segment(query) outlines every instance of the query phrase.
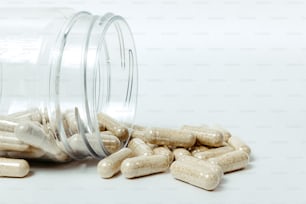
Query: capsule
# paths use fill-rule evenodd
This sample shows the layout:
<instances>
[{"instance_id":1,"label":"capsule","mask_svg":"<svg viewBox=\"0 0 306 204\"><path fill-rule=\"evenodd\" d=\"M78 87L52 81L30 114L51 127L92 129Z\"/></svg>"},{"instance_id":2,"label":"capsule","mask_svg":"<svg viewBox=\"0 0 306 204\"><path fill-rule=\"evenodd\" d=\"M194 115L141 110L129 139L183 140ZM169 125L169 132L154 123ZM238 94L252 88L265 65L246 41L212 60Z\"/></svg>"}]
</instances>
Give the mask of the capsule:
<instances>
[{"instance_id":1,"label":"capsule","mask_svg":"<svg viewBox=\"0 0 306 204\"><path fill-rule=\"evenodd\" d=\"M170 171L173 177L177 179L198 187L202 188L206 190L214 190L219 184L221 180L219 174L207 165L202 165L200 164L196 161L191 161L191 160L187 162L183 160L180 159L174 162L173 162L170 168ZM189 156L184 156L187 157Z\"/></svg>"},{"instance_id":2,"label":"capsule","mask_svg":"<svg viewBox=\"0 0 306 204\"><path fill-rule=\"evenodd\" d=\"M27 161L22 159L14 159L4 158L0 158L0 177L15 177L19 178L24 177L29 173L30 169L30 167Z\"/></svg>"},{"instance_id":3,"label":"capsule","mask_svg":"<svg viewBox=\"0 0 306 204\"><path fill-rule=\"evenodd\" d=\"M0 143L4 143L19 144L25 144L22 141L17 138L13 132L0 131Z\"/></svg>"},{"instance_id":4,"label":"capsule","mask_svg":"<svg viewBox=\"0 0 306 204\"><path fill-rule=\"evenodd\" d=\"M191 147L195 144L196 140L196 137L192 134L188 132L179 130L176 130L164 128L149 128L145 130L147 131L134 131L134 135L137 135L137 137L141 137L145 138L145 141L153 144L160 145L165 145L173 147L184 147L186 148Z\"/></svg>"},{"instance_id":5,"label":"capsule","mask_svg":"<svg viewBox=\"0 0 306 204\"><path fill-rule=\"evenodd\" d=\"M205 146L201 146L203 145L199 146L196 146L192 148L191 154L193 155L197 153L202 152L209 150L209 148Z\"/></svg>"},{"instance_id":6,"label":"capsule","mask_svg":"<svg viewBox=\"0 0 306 204\"><path fill-rule=\"evenodd\" d=\"M103 159L99 162L97 166L97 170L99 174L102 178L110 178L120 171L120 166L123 160L132 156L132 150L131 150L128 148L123 148L115 153Z\"/></svg>"},{"instance_id":7,"label":"capsule","mask_svg":"<svg viewBox=\"0 0 306 204\"><path fill-rule=\"evenodd\" d=\"M88 150L86 145L80 134L75 134L68 138L68 143L71 148L75 154L85 156L89 156L89 150ZM90 144L94 143L89 140L89 137L87 137L88 139L88 143ZM93 137L92 137L93 139L95 138Z\"/></svg>"},{"instance_id":8,"label":"capsule","mask_svg":"<svg viewBox=\"0 0 306 204\"><path fill-rule=\"evenodd\" d=\"M55 124L50 123L50 121L47 109L45 108L43 112L41 113L42 117L42 122L41 124L44 130L47 134L51 134L55 139L56 133L56 129ZM64 130L66 130L66 127L64 123ZM66 135L70 136L69 134Z\"/></svg>"},{"instance_id":9,"label":"capsule","mask_svg":"<svg viewBox=\"0 0 306 204\"><path fill-rule=\"evenodd\" d=\"M184 155L180 157L177 159L186 163L190 163L192 165L196 164L198 165L205 166L203 167L208 168L218 175L220 178L220 179L222 178L224 174L222 169L219 165L212 163L211 163L206 160L202 160L192 156L186 155Z\"/></svg>"},{"instance_id":10,"label":"capsule","mask_svg":"<svg viewBox=\"0 0 306 204\"><path fill-rule=\"evenodd\" d=\"M44 125L42 125L43 130L48 136L50 138L56 139L57 137L56 129L55 127L50 124L52 123L47 123Z\"/></svg>"},{"instance_id":11,"label":"capsule","mask_svg":"<svg viewBox=\"0 0 306 204\"><path fill-rule=\"evenodd\" d=\"M58 162L64 163L65 162L71 161L72 159L67 153L63 151L64 149L63 143L58 142L57 144L58 146L58 150L56 154L52 154L48 152L44 152L46 153L40 158L42 160Z\"/></svg>"},{"instance_id":12,"label":"capsule","mask_svg":"<svg viewBox=\"0 0 306 204\"><path fill-rule=\"evenodd\" d=\"M110 131L101 131L100 134L103 135L112 135L114 134Z\"/></svg>"},{"instance_id":13,"label":"capsule","mask_svg":"<svg viewBox=\"0 0 306 204\"><path fill-rule=\"evenodd\" d=\"M51 122L50 121L50 120L47 108L43 108L45 109L41 112L42 122L42 124L47 123Z\"/></svg>"},{"instance_id":14,"label":"capsule","mask_svg":"<svg viewBox=\"0 0 306 204\"><path fill-rule=\"evenodd\" d=\"M249 146L244 143L241 139L235 136L232 136L228 141L229 145L231 145L234 149L239 150L241 150L245 152L249 155L251 154L251 150Z\"/></svg>"},{"instance_id":15,"label":"capsule","mask_svg":"<svg viewBox=\"0 0 306 204\"><path fill-rule=\"evenodd\" d=\"M51 161L62 163L65 163L70 161L72 160L71 157L68 156L65 152L61 151L60 151L56 154L51 154L47 152L40 158L38 159L42 160Z\"/></svg>"},{"instance_id":16,"label":"capsule","mask_svg":"<svg viewBox=\"0 0 306 204\"><path fill-rule=\"evenodd\" d=\"M21 144L5 143L0 143L0 150L11 151L20 151L20 152L28 150L31 147L27 144L23 144L25 143Z\"/></svg>"},{"instance_id":17,"label":"capsule","mask_svg":"<svg viewBox=\"0 0 306 204\"><path fill-rule=\"evenodd\" d=\"M63 118L63 122L66 134L69 136L71 136L78 133L79 132L78 129L78 124L75 117L75 111L73 110L69 110L65 112Z\"/></svg>"},{"instance_id":18,"label":"capsule","mask_svg":"<svg viewBox=\"0 0 306 204\"><path fill-rule=\"evenodd\" d=\"M229 131L219 125L214 124L214 125L211 126L211 128L215 129L221 132L223 136L225 142L227 142L232 135L231 134Z\"/></svg>"},{"instance_id":19,"label":"capsule","mask_svg":"<svg viewBox=\"0 0 306 204\"><path fill-rule=\"evenodd\" d=\"M177 148L173 150L173 155L174 153L175 160L178 160L180 157L188 155L186 156L190 156L191 154L189 151L184 148Z\"/></svg>"},{"instance_id":20,"label":"capsule","mask_svg":"<svg viewBox=\"0 0 306 204\"><path fill-rule=\"evenodd\" d=\"M108 130L110 131L116 136L121 140L119 141L123 141L127 140L128 136L129 136L128 129L123 125L114 119L105 114L101 113L99 113L97 117L98 117L98 121L100 128L104 126L106 130Z\"/></svg>"},{"instance_id":21,"label":"capsule","mask_svg":"<svg viewBox=\"0 0 306 204\"><path fill-rule=\"evenodd\" d=\"M157 147L159 146L154 144L153 144L146 142L146 143L152 150Z\"/></svg>"},{"instance_id":22,"label":"capsule","mask_svg":"<svg viewBox=\"0 0 306 204\"><path fill-rule=\"evenodd\" d=\"M0 131L0 150L11 151L19 151L19 152L28 150L31 147L27 144L26 144L17 138L13 132Z\"/></svg>"},{"instance_id":23,"label":"capsule","mask_svg":"<svg viewBox=\"0 0 306 204\"><path fill-rule=\"evenodd\" d=\"M231 146L225 146L223 147L215 148L207 150L207 151L195 153L193 156L200 159L204 160L214 157L216 157L223 154L230 152L234 150Z\"/></svg>"},{"instance_id":24,"label":"capsule","mask_svg":"<svg viewBox=\"0 0 306 204\"><path fill-rule=\"evenodd\" d=\"M134 130L143 131L147 129L147 127L140 125L133 125L133 127L132 127Z\"/></svg>"},{"instance_id":25,"label":"capsule","mask_svg":"<svg viewBox=\"0 0 306 204\"><path fill-rule=\"evenodd\" d=\"M218 147L223 146L224 142L224 140L223 136L221 132L217 130L205 127L191 126L186 126L186 125L181 128L181 129L189 132L196 136L197 141L198 141L203 145L209 146L212 147Z\"/></svg>"},{"instance_id":26,"label":"capsule","mask_svg":"<svg viewBox=\"0 0 306 204\"><path fill-rule=\"evenodd\" d=\"M209 127L206 125L197 126L191 125L183 125L181 128L181 130L196 131L196 132L207 131L205 130Z\"/></svg>"},{"instance_id":27,"label":"capsule","mask_svg":"<svg viewBox=\"0 0 306 204\"><path fill-rule=\"evenodd\" d=\"M43 157L45 154L46 153L42 150L38 148L37 148L31 146L28 150L21 152L15 151L11 151L7 152L7 156L11 158L26 159L35 159Z\"/></svg>"},{"instance_id":28,"label":"capsule","mask_svg":"<svg viewBox=\"0 0 306 204\"><path fill-rule=\"evenodd\" d=\"M8 117L14 118L14 119L23 121L28 120L35 121L41 123L42 123L42 116L41 112L38 108L35 108L31 109L19 112L13 113L8 115Z\"/></svg>"},{"instance_id":29,"label":"capsule","mask_svg":"<svg viewBox=\"0 0 306 204\"><path fill-rule=\"evenodd\" d=\"M18 125L18 122L14 120L8 119L0 119L0 131L14 132L15 127Z\"/></svg>"},{"instance_id":30,"label":"capsule","mask_svg":"<svg viewBox=\"0 0 306 204\"><path fill-rule=\"evenodd\" d=\"M128 146L132 151L134 156L146 156L153 155L153 151L150 146L145 143L144 141L138 138L134 138L129 142Z\"/></svg>"},{"instance_id":31,"label":"capsule","mask_svg":"<svg viewBox=\"0 0 306 204\"><path fill-rule=\"evenodd\" d=\"M119 150L121 146L120 140L115 136L114 135L100 134L100 137L105 148L109 153L113 153Z\"/></svg>"},{"instance_id":32,"label":"capsule","mask_svg":"<svg viewBox=\"0 0 306 204\"><path fill-rule=\"evenodd\" d=\"M214 164L215 164L219 165L222 169L224 173L230 172L245 168L248 165L249 161L249 157L247 153L241 150L237 150L230 152L220 156L214 158L210 158L208 161Z\"/></svg>"},{"instance_id":33,"label":"capsule","mask_svg":"<svg viewBox=\"0 0 306 204\"><path fill-rule=\"evenodd\" d=\"M127 178L132 178L144 176L162 172L166 171L169 167L169 162L167 157L163 155L153 155L149 156L140 156L126 159L122 162L121 167L121 171L123 175Z\"/></svg>"},{"instance_id":34,"label":"capsule","mask_svg":"<svg viewBox=\"0 0 306 204\"><path fill-rule=\"evenodd\" d=\"M144 141L147 141L145 135L145 130L138 130L134 129L131 133L131 137L134 138L138 138Z\"/></svg>"},{"instance_id":35,"label":"capsule","mask_svg":"<svg viewBox=\"0 0 306 204\"><path fill-rule=\"evenodd\" d=\"M102 154L103 149L102 148L99 141L99 139L104 146L104 147L109 153L113 153L120 149L121 144L120 141L116 136L105 134L100 133L100 135L98 138L96 135L86 134L85 136L88 142L92 148L95 152L99 152ZM68 139L68 142L70 146L73 150L79 154L86 155L88 154L88 149L83 139L80 134L75 134Z\"/></svg>"},{"instance_id":36,"label":"capsule","mask_svg":"<svg viewBox=\"0 0 306 204\"><path fill-rule=\"evenodd\" d=\"M17 125L15 129L15 133L16 137L25 143L41 149L44 151L54 155L61 153L61 151L58 147L54 138L50 137L44 132L43 128L39 127L39 126L32 122L23 122L18 125Z\"/></svg>"},{"instance_id":37,"label":"capsule","mask_svg":"<svg viewBox=\"0 0 306 204\"><path fill-rule=\"evenodd\" d=\"M173 159L174 161L174 156L172 152L171 152L167 146L164 146L160 147L155 147L153 150L154 155L163 155L167 157L168 158L168 162L171 163L172 163Z\"/></svg>"}]
</instances>

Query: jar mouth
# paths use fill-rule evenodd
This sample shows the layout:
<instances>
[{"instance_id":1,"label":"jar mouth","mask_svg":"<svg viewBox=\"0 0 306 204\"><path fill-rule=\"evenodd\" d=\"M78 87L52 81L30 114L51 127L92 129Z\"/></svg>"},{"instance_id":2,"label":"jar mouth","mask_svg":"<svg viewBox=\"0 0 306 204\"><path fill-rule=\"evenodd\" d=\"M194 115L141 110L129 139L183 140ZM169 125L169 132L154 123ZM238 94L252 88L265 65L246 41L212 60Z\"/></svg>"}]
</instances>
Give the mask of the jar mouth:
<instances>
[{"instance_id":1,"label":"jar mouth","mask_svg":"<svg viewBox=\"0 0 306 204\"><path fill-rule=\"evenodd\" d=\"M98 138L100 133L97 115L100 112L106 113L115 119L125 124L130 128L133 123L137 106L138 78L138 72L136 54L133 37L130 29L127 23L122 17L109 13L101 17L85 12L79 12L73 16L63 28L57 39L51 60L49 84L49 88L48 113L50 117L50 122L53 123L57 130L58 140L65 151L74 159L83 159L89 156L97 158L102 158L109 154L99 139L99 149L93 146L85 135L88 133ZM77 134L81 135L82 142L87 150L87 154L81 154L74 149L69 143L69 139L73 134ZM74 111L74 118L77 128L73 131L67 131L65 115L66 111ZM124 141L121 146L125 146Z\"/></svg>"},{"instance_id":2,"label":"jar mouth","mask_svg":"<svg viewBox=\"0 0 306 204\"><path fill-rule=\"evenodd\" d=\"M96 101L102 101L98 109L114 118L115 119L128 125L134 120L137 105L138 83L138 72L136 54L133 37L130 28L125 19L120 16L109 13L100 19L98 24L102 27L103 33L99 45L98 54L100 57L97 62L96 66L97 70L102 71L100 78L103 83L99 92L102 93L101 100Z\"/></svg>"}]
</instances>

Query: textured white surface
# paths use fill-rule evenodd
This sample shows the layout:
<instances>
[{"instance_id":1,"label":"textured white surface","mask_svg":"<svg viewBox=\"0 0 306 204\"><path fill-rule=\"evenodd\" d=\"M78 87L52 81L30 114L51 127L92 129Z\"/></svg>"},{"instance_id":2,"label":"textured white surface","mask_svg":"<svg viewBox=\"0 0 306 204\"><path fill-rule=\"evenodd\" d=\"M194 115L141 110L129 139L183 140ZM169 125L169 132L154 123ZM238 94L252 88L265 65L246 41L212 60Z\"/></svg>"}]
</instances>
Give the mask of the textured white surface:
<instances>
[{"instance_id":1,"label":"textured white surface","mask_svg":"<svg viewBox=\"0 0 306 204\"><path fill-rule=\"evenodd\" d=\"M92 162L53 166L33 165L31 177L23 179L0 179L0 204L13 203L187 203L278 203L294 203L305 204L306 156L305 146L306 142L306 97L305 93L306 83L306 2L301 0L215 1L210 0L180 1L162 0L158 1L131 0L127 1L107 0L84 1L76 0L54 1L30 0L26 2L18 0L1 0L0 5L5 6L71 7L77 10L86 10L101 14L110 11L126 17L134 32L137 47L140 73L140 94L137 121L143 124L170 127L177 127L185 123L198 124L209 123L219 123L241 137L253 148L253 158L248 170L226 175L219 188L213 192L208 192L175 180L168 173L128 181L121 176L108 180L101 180L96 172L96 163Z\"/></svg>"}]
</instances>

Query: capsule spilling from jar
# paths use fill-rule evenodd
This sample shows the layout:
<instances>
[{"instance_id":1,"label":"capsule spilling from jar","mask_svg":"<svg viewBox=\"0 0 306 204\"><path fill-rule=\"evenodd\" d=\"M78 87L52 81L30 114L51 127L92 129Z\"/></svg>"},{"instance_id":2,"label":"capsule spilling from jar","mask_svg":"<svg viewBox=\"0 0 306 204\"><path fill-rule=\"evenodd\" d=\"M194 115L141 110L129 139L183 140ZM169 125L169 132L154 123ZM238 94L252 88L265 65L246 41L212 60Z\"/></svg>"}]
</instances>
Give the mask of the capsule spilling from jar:
<instances>
[{"instance_id":1,"label":"capsule spilling from jar","mask_svg":"<svg viewBox=\"0 0 306 204\"><path fill-rule=\"evenodd\" d=\"M143 138L146 142L148 142L152 144L160 145L164 145L172 147L184 147L186 148L191 147L195 144L196 140L196 138L192 133L181 130L176 130L165 128L148 128L144 131L134 131L132 134L133 137Z\"/></svg>"},{"instance_id":2,"label":"capsule spilling from jar","mask_svg":"<svg viewBox=\"0 0 306 204\"><path fill-rule=\"evenodd\" d=\"M4 158L0 158L0 177L15 177L19 178L24 177L29 173L30 169L30 167L27 161L22 159L14 159Z\"/></svg>"},{"instance_id":3,"label":"capsule spilling from jar","mask_svg":"<svg viewBox=\"0 0 306 204\"><path fill-rule=\"evenodd\" d=\"M184 156L172 163L170 167L170 171L173 177L177 179L198 187L202 188L206 190L214 190L219 184L221 180L223 173L220 167L216 166L211 166L208 162L197 159L190 156Z\"/></svg>"}]
</instances>

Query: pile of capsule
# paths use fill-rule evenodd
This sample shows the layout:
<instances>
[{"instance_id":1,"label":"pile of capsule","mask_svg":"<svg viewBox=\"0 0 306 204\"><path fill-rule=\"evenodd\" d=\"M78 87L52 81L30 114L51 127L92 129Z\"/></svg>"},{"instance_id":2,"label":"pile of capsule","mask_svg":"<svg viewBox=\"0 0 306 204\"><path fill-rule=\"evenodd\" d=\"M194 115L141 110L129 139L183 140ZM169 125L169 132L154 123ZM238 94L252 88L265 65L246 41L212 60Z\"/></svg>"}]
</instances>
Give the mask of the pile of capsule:
<instances>
[{"instance_id":1,"label":"pile of capsule","mask_svg":"<svg viewBox=\"0 0 306 204\"><path fill-rule=\"evenodd\" d=\"M26 160L36 160L60 162L67 162L72 160L73 158L64 151L63 144L57 139L58 135L57 128L51 125L48 114L37 109L30 109L30 110L19 112L4 116L0 116L0 177L24 177L29 173L30 167ZM95 152L102 154L105 151L110 154L119 150L122 146L123 142L127 140L129 135L127 128L123 127L122 128L118 127L117 123L105 114L98 114L99 122L99 126L101 131L98 137L97 136L86 133L86 137L88 142ZM78 126L75 117L75 110L67 110L63 115L63 126L67 139L68 144L73 150L74 155L77 155L82 158L90 157L91 155L82 138L78 132ZM115 132L105 131L106 126L111 128L107 129ZM105 149L101 148L101 143L102 143ZM117 127L114 129L111 127Z\"/></svg>"},{"instance_id":2,"label":"pile of capsule","mask_svg":"<svg viewBox=\"0 0 306 204\"><path fill-rule=\"evenodd\" d=\"M39 158L53 160L63 161L68 159L68 157L56 144L54 136L55 133L50 126L48 118L37 109L30 109L30 110L19 112L4 116L0 116L0 177L24 177L29 173L30 167L28 163L25 159L35 159Z\"/></svg>"},{"instance_id":3,"label":"pile of capsule","mask_svg":"<svg viewBox=\"0 0 306 204\"><path fill-rule=\"evenodd\" d=\"M224 174L245 168L248 164L251 151L249 147L240 139L231 135L228 131L218 126L195 126L185 125L179 130L160 128L147 128L140 126L135 126L132 134L132 138L129 142L127 147L120 150L114 153L100 161L97 168L98 172L102 178L111 178L120 171L128 179L164 172L170 169L170 172L174 178L206 190L213 190L219 185Z\"/></svg>"},{"instance_id":4,"label":"pile of capsule","mask_svg":"<svg viewBox=\"0 0 306 204\"><path fill-rule=\"evenodd\" d=\"M237 137L233 136L226 130L218 126L195 126L185 125L178 130L165 128L148 128L140 126L134 126L132 130L107 115L101 113L97 115L100 131L99 137L85 133L87 140L94 152L102 154L106 150L110 155L99 162L97 167L99 175L103 178L110 178L120 172L128 179L164 172L169 169L174 178L207 190L214 190L220 183L224 174L245 168L248 164L251 151L249 147ZM67 162L73 159L65 150L62 143L58 139L57 128L50 123L48 114L37 109L28 110L0 117L0 177L25 177L29 172L29 164L25 159L29 160L33 159L48 160L59 162ZM91 153L79 133L75 110L67 110L63 115L63 124L67 142L75 154L82 158L91 157Z\"/></svg>"}]
</instances>

